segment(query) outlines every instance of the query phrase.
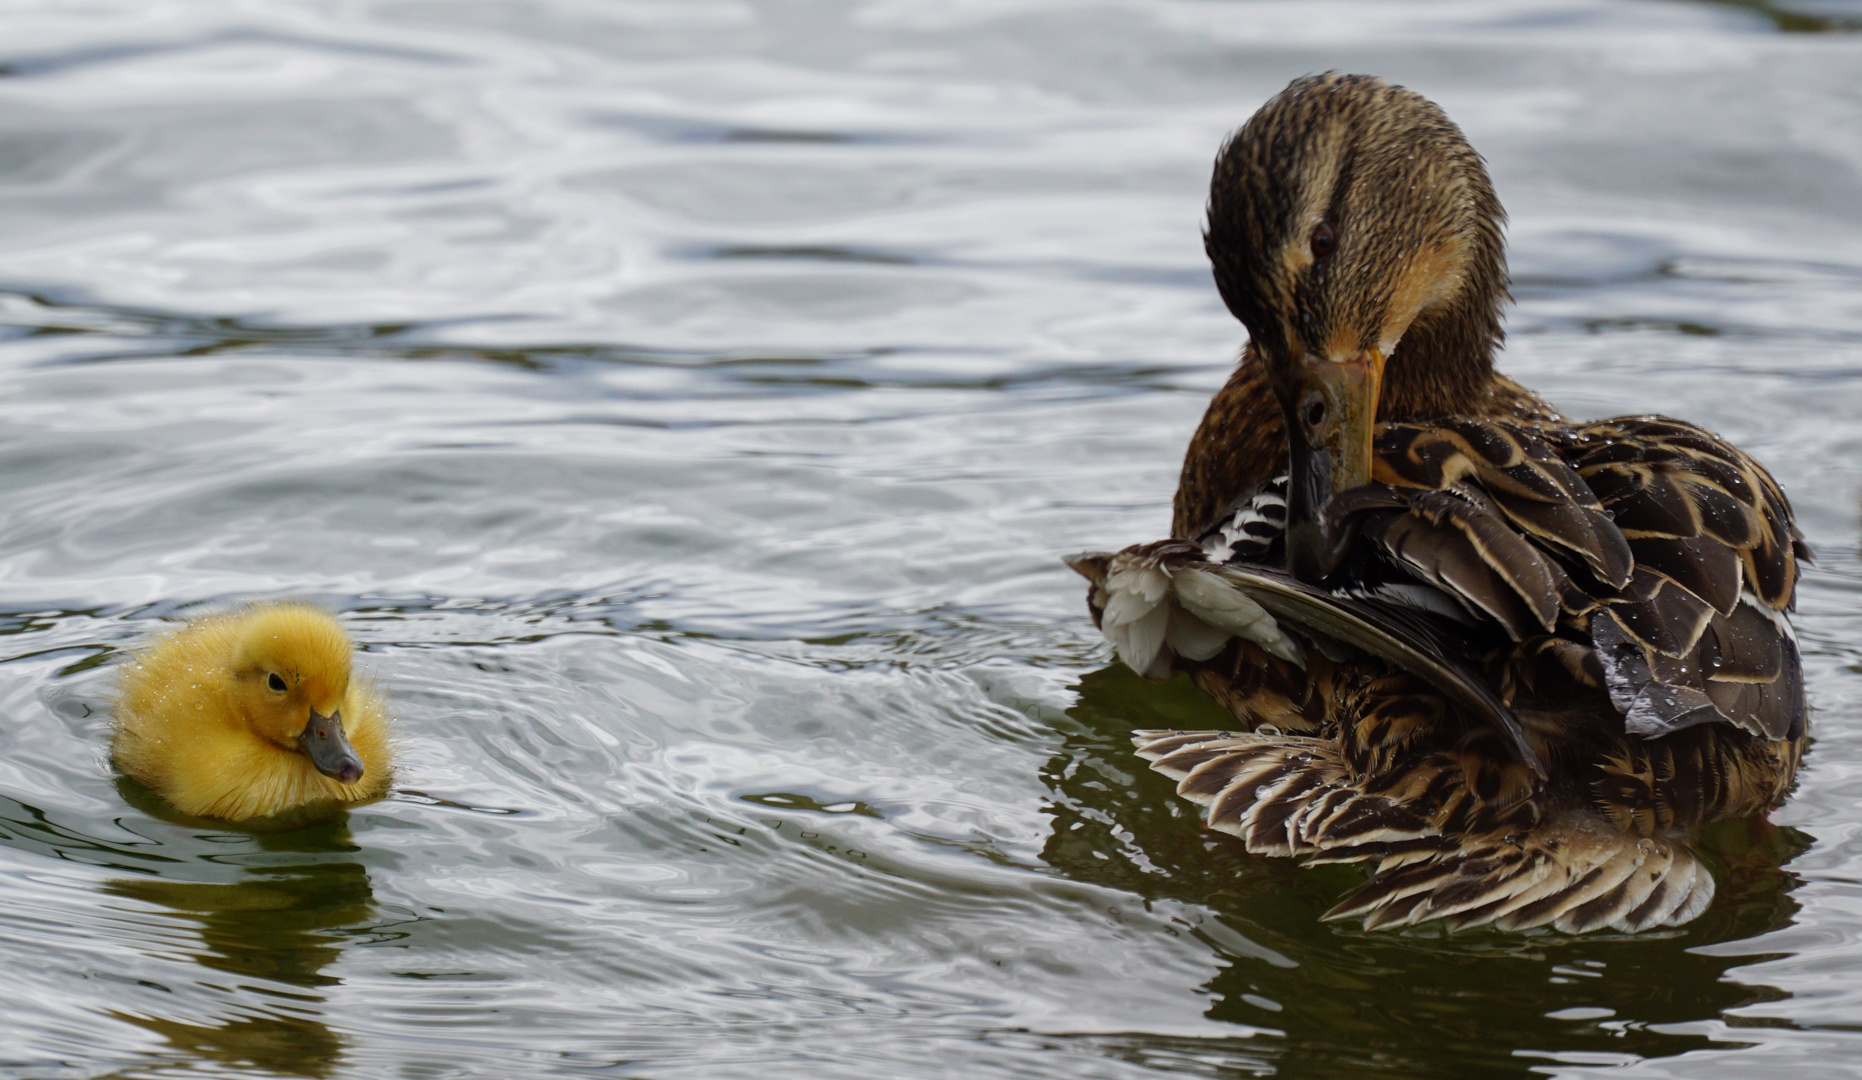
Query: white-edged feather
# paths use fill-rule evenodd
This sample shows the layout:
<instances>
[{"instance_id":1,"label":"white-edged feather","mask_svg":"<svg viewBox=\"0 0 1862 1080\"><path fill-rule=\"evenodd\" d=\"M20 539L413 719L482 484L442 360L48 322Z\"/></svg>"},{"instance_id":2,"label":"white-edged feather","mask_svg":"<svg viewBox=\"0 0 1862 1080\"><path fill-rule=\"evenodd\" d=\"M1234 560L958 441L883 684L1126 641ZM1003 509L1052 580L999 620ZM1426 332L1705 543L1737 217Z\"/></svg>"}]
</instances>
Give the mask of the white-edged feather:
<instances>
[{"instance_id":1,"label":"white-edged feather","mask_svg":"<svg viewBox=\"0 0 1862 1080\"><path fill-rule=\"evenodd\" d=\"M1774 608L1760 600L1748 585L1742 585L1739 601L1752 607L1771 621L1778 629L1781 634L1795 646L1799 642L1787 613Z\"/></svg>"},{"instance_id":2,"label":"white-edged feather","mask_svg":"<svg viewBox=\"0 0 1862 1080\"><path fill-rule=\"evenodd\" d=\"M1238 506L1229 517L1203 535L1199 543L1210 562L1221 563L1238 560L1253 561L1264 557L1286 526L1285 492L1288 478L1283 475L1272 480L1245 503Z\"/></svg>"},{"instance_id":3,"label":"white-edged feather","mask_svg":"<svg viewBox=\"0 0 1862 1080\"><path fill-rule=\"evenodd\" d=\"M1304 665L1304 653L1298 641L1282 631L1273 616L1220 575L1197 567L1167 568L1148 558L1122 556L1114 558L1098 584L1102 631L1128 667L1151 679L1167 678L1177 657L1198 662L1215 657L1232 637L1242 637L1287 662Z\"/></svg>"}]
</instances>

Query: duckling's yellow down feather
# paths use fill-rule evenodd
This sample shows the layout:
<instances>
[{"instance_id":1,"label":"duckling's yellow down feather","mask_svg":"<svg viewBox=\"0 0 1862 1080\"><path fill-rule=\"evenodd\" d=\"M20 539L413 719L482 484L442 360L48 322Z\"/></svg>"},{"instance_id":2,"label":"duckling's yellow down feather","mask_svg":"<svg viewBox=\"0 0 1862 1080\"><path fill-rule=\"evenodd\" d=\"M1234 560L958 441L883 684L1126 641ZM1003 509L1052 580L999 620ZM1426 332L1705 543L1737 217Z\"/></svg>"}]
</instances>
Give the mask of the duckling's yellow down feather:
<instances>
[{"instance_id":1,"label":"duckling's yellow down feather","mask_svg":"<svg viewBox=\"0 0 1862 1080\"><path fill-rule=\"evenodd\" d=\"M392 778L388 723L384 701L365 681L351 678L352 643L338 622L325 612L303 604L269 604L196 620L155 640L122 667L114 714L113 760L124 773L144 783L186 814L236 821L271 816L319 805L334 806L380 796Z\"/></svg>"}]
</instances>

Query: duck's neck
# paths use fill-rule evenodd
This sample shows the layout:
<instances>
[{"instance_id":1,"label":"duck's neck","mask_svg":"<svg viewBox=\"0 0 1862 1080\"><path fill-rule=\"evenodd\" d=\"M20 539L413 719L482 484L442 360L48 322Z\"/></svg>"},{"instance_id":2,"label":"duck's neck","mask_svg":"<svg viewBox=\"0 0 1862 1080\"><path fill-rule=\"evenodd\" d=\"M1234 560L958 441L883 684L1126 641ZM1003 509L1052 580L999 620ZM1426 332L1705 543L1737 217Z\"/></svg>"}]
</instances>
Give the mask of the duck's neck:
<instances>
[{"instance_id":1,"label":"duck's neck","mask_svg":"<svg viewBox=\"0 0 1862 1080\"><path fill-rule=\"evenodd\" d=\"M1493 354L1502 336L1496 304L1490 299L1449 305L1419 317L1404 336L1385 367L1377 417L1379 421L1423 421L1458 415L1523 414L1546 407L1533 396L1494 371ZM1250 344L1227 383L1212 400L1187 450L1174 503L1172 532L1175 537L1194 540L1221 518L1237 498L1248 496L1287 467L1287 448L1281 407L1268 382L1265 367Z\"/></svg>"},{"instance_id":2,"label":"duck's neck","mask_svg":"<svg viewBox=\"0 0 1862 1080\"><path fill-rule=\"evenodd\" d=\"M1285 468L1287 450L1281 409L1269 386L1264 366L1249 344L1227 382L1212 399L1188 447L1174 501L1172 536L1195 540L1226 511L1234 498L1250 493Z\"/></svg>"},{"instance_id":3,"label":"duck's neck","mask_svg":"<svg viewBox=\"0 0 1862 1080\"><path fill-rule=\"evenodd\" d=\"M1385 366L1377 416L1380 421L1426 421L1451 416L1480 414L1491 397L1495 376L1493 355L1503 338L1496 300L1481 289L1470 289L1441 307L1422 313L1405 333Z\"/></svg>"}]
</instances>

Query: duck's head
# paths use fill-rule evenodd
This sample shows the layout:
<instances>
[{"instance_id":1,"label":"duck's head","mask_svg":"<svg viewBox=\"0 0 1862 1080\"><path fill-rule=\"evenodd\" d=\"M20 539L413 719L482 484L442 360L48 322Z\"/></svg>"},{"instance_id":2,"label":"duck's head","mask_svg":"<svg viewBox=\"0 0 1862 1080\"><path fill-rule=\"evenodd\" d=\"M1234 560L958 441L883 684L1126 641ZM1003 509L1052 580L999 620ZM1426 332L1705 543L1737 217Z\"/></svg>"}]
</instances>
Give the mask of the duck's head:
<instances>
[{"instance_id":1,"label":"duck's head","mask_svg":"<svg viewBox=\"0 0 1862 1080\"><path fill-rule=\"evenodd\" d=\"M321 774L350 785L363 778L364 765L344 734L341 707L349 691L352 644L336 620L323 611L301 605L282 605L254 610L240 625L232 667L234 701L237 709L256 735L286 749L304 754Z\"/></svg>"},{"instance_id":2,"label":"duck's head","mask_svg":"<svg viewBox=\"0 0 1862 1080\"><path fill-rule=\"evenodd\" d=\"M1284 414L1290 453L1288 567L1300 578L1315 582L1335 570L1343 545L1324 514L1330 497L1370 480L1372 428L1375 421L1440 417L1477 409L1491 389L1493 352L1501 339L1500 308L1507 298L1501 210L1480 157L1438 107L1414 92L1368 76L1327 74L1298 79L1262 107L1220 150L1212 179L1205 244L1222 297L1246 328Z\"/></svg>"}]
</instances>

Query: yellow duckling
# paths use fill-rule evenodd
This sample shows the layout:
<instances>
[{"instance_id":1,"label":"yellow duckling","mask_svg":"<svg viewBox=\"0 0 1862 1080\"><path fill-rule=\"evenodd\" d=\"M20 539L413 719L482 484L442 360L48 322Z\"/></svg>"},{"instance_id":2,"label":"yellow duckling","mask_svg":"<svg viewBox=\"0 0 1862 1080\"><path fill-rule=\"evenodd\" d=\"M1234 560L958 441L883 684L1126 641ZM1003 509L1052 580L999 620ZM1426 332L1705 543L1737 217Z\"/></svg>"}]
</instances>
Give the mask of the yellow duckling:
<instances>
[{"instance_id":1,"label":"yellow duckling","mask_svg":"<svg viewBox=\"0 0 1862 1080\"><path fill-rule=\"evenodd\" d=\"M154 641L123 668L114 714L113 760L124 773L140 781L186 814L237 821L368 799L384 793L392 774L384 701L367 684L351 678L352 641L328 613L303 604L275 604L199 619Z\"/></svg>"}]
</instances>

